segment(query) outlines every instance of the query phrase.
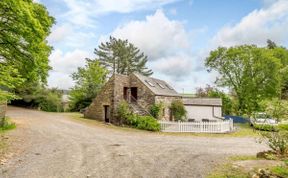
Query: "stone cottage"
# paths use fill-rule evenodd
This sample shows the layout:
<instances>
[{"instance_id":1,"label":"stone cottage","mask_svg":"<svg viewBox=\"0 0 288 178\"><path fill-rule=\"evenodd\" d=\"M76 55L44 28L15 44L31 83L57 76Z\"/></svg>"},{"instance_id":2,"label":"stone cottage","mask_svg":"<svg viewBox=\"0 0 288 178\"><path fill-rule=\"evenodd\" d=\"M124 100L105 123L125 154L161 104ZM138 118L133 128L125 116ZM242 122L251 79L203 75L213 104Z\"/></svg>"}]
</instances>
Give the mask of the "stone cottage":
<instances>
[{"instance_id":1,"label":"stone cottage","mask_svg":"<svg viewBox=\"0 0 288 178\"><path fill-rule=\"evenodd\" d=\"M172 101L178 99L182 99L182 96L179 94L168 84L165 81L150 77L147 77L137 73L133 73L128 76L127 75L115 74L111 77L98 94L91 104L84 113L84 117L91 118L116 124L120 122L116 118L116 110L119 105L120 101L126 100L135 113L143 115L149 115L150 108L153 104L162 102L164 104L163 115L162 120L173 120L172 114L169 107L170 107ZM183 101L187 101L187 97L186 99Z\"/></svg>"},{"instance_id":2,"label":"stone cottage","mask_svg":"<svg viewBox=\"0 0 288 178\"><path fill-rule=\"evenodd\" d=\"M165 81L149 77L144 76L137 73L134 73L128 76L118 74L114 74L108 81L91 104L84 113L84 117L86 117L104 121L107 122L117 123L118 122L115 117L117 108L120 102L124 100L128 101L135 112L141 114L148 114L151 106L155 103L163 102L165 107L163 110L163 119L168 120L172 119L171 113L169 107L172 101L176 99L181 99L181 96L169 85Z\"/></svg>"}]
</instances>

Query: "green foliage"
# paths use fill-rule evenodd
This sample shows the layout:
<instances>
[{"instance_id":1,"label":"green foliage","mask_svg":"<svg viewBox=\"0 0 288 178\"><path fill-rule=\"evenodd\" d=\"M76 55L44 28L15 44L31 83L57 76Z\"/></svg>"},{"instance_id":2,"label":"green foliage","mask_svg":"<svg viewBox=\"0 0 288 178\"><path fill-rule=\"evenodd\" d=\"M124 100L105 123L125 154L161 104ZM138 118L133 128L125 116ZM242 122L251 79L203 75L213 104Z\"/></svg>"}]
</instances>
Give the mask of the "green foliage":
<instances>
[{"instance_id":1,"label":"green foliage","mask_svg":"<svg viewBox=\"0 0 288 178\"><path fill-rule=\"evenodd\" d=\"M150 109L150 113L154 118L159 119L163 116L164 112L163 114L164 105L161 101L160 103L156 103L151 106Z\"/></svg>"},{"instance_id":2,"label":"green foliage","mask_svg":"<svg viewBox=\"0 0 288 178\"><path fill-rule=\"evenodd\" d=\"M77 72L73 73L72 77L76 84L72 89L69 95L70 97L70 102L69 104L70 110L74 111L78 111L88 106L89 106L92 101L96 96L104 84L105 84L107 76L108 73L106 69L100 66L99 61L95 60L86 59L86 63L85 67L79 67Z\"/></svg>"},{"instance_id":3,"label":"green foliage","mask_svg":"<svg viewBox=\"0 0 288 178\"><path fill-rule=\"evenodd\" d=\"M135 128L144 130L153 131L160 131L160 125L155 118L154 118L150 116L143 116L135 115L131 114L127 119L126 123L131 126Z\"/></svg>"},{"instance_id":4,"label":"green foliage","mask_svg":"<svg viewBox=\"0 0 288 178\"><path fill-rule=\"evenodd\" d=\"M196 92L196 96L199 97L204 97L217 98L221 98L222 100L223 110L223 114L226 115L231 115L233 112L233 102L230 96L226 94L218 89L207 85L206 88L197 88Z\"/></svg>"},{"instance_id":5,"label":"green foliage","mask_svg":"<svg viewBox=\"0 0 288 178\"><path fill-rule=\"evenodd\" d=\"M276 125L274 126L275 125L265 124L254 124L253 126L256 130L267 131L273 132L278 131L278 127Z\"/></svg>"},{"instance_id":6,"label":"green foliage","mask_svg":"<svg viewBox=\"0 0 288 178\"><path fill-rule=\"evenodd\" d=\"M11 120L6 117L2 118L4 119L0 119L0 131L10 130L16 128L16 124L10 121Z\"/></svg>"},{"instance_id":7,"label":"green foliage","mask_svg":"<svg viewBox=\"0 0 288 178\"><path fill-rule=\"evenodd\" d=\"M284 177L282 178L287 177L288 177L288 167L286 166L278 166L271 168L271 172L275 175L277 175L279 177Z\"/></svg>"},{"instance_id":8,"label":"green foliage","mask_svg":"<svg viewBox=\"0 0 288 178\"><path fill-rule=\"evenodd\" d=\"M172 101L170 108L175 121L180 121L178 120L182 121L186 120L186 114L187 112L182 101L183 100L176 100Z\"/></svg>"},{"instance_id":9,"label":"green foliage","mask_svg":"<svg viewBox=\"0 0 288 178\"><path fill-rule=\"evenodd\" d=\"M152 71L147 69L146 65L147 61L147 56L145 56L143 52L142 54L139 49L132 44L127 41L129 40L124 40L113 38L115 37L110 37L109 41L105 43L101 43L98 48L99 49L95 49L96 58L100 61L101 65L105 66L108 69L114 74L114 73L127 75L132 73L135 72L141 73L143 75L148 76L152 75Z\"/></svg>"},{"instance_id":10,"label":"green foliage","mask_svg":"<svg viewBox=\"0 0 288 178\"><path fill-rule=\"evenodd\" d=\"M287 155L288 153L288 132L286 131L280 131L278 132L262 132L261 134L265 143L269 146L272 150L281 155Z\"/></svg>"},{"instance_id":11,"label":"green foliage","mask_svg":"<svg viewBox=\"0 0 288 178\"><path fill-rule=\"evenodd\" d=\"M25 83L15 89L17 93L19 88L25 88L29 83L46 84L47 80L48 72L51 68L48 64L48 57L52 49L48 44L46 38L50 33L50 29L54 22L54 18L50 16L44 6L31 0L20 1L18 0L1 0L0 3L0 53L0 63L8 67L12 68L16 75L20 76L25 79ZM10 82L15 85L14 81ZM3 78L2 73L0 78Z\"/></svg>"},{"instance_id":12,"label":"green foliage","mask_svg":"<svg viewBox=\"0 0 288 178\"><path fill-rule=\"evenodd\" d=\"M279 130L286 131L288 131L288 124L278 124L278 126L277 126Z\"/></svg>"},{"instance_id":13,"label":"green foliage","mask_svg":"<svg viewBox=\"0 0 288 178\"><path fill-rule=\"evenodd\" d=\"M49 91L45 91L38 96L39 97L35 98L36 103L38 103L38 106L41 110L51 112L62 112L63 110L63 108L61 98L61 94L60 94L56 92L51 91L47 90Z\"/></svg>"},{"instance_id":14,"label":"green foliage","mask_svg":"<svg viewBox=\"0 0 288 178\"><path fill-rule=\"evenodd\" d=\"M254 45L243 45L228 48L220 47L216 50L212 51L206 60L205 64L209 71L213 70L219 73L220 77L215 81L219 86L228 87L232 89L237 98L237 110L239 110L240 114L246 114L250 115L253 111L259 110L259 102L264 99L279 96L281 90L283 74L281 72L282 64L281 60L274 55L273 50L265 48L260 48Z\"/></svg>"},{"instance_id":15,"label":"green foliage","mask_svg":"<svg viewBox=\"0 0 288 178\"><path fill-rule=\"evenodd\" d=\"M128 125L132 124L132 119L130 122L129 118L131 117L132 113L131 109L129 107L128 103L125 101L121 101L116 110L116 116L118 119L119 121L120 119L120 123L128 124Z\"/></svg>"},{"instance_id":16,"label":"green foliage","mask_svg":"<svg viewBox=\"0 0 288 178\"><path fill-rule=\"evenodd\" d=\"M36 87L32 90L28 90L27 93L23 93L21 100L15 100L12 102L14 105L18 105L28 107L36 108L40 109L44 111L53 112L61 112L63 111L62 104L62 93L58 90L54 88L55 89L48 89L38 86L34 86Z\"/></svg>"},{"instance_id":17,"label":"green foliage","mask_svg":"<svg viewBox=\"0 0 288 178\"><path fill-rule=\"evenodd\" d=\"M13 68L12 66L8 66L2 63L0 63L0 103L1 103L12 100L17 98L16 94L12 91L24 81L19 74L18 70Z\"/></svg>"},{"instance_id":18,"label":"green foliage","mask_svg":"<svg viewBox=\"0 0 288 178\"><path fill-rule=\"evenodd\" d=\"M267 114L271 116L279 121L288 119L288 101L284 100L279 100L278 98L274 98L270 100L263 100L260 104Z\"/></svg>"}]
</instances>

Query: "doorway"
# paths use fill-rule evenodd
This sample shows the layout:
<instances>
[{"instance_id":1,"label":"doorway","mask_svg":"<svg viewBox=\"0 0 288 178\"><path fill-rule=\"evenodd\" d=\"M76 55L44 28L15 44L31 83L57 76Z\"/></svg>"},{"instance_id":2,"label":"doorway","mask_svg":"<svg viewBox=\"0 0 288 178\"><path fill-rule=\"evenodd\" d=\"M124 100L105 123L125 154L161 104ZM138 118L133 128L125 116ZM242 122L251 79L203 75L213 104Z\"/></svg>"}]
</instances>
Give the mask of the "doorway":
<instances>
[{"instance_id":1,"label":"doorway","mask_svg":"<svg viewBox=\"0 0 288 178\"><path fill-rule=\"evenodd\" d=\"M104 118L105 122L108 122L106 123L110 122L110 112L109 105L104 105Z\"/></svg>"},{"instance_id":2,"label":"doorway","mask_svg":"<svg viewBox=\"0 0 288 178\"><path fill-rule=\"evenodd\" d=\"M137 102L138 97L137 88L138 87L131 87L131 100Z\"/></svg>"}]
</instances>

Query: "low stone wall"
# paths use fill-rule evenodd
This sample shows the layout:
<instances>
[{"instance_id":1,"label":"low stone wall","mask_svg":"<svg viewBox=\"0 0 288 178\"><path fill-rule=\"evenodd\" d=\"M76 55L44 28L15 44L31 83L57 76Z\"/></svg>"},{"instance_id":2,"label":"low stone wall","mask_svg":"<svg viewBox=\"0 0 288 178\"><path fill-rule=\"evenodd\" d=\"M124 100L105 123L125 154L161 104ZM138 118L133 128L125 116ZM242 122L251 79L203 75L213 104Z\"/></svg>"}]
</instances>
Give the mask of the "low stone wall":
<instances>
[{"instance_id":1,"label":"low stone wall","mask_svg":"<svg viewBox=\"0 0 288 178\"><path fill-rule=\"evenodd\" d=\"M4 104L0 104L0 119L4 118L6 113L7 108L7 104L6 103Z\"/></svg>"}]
</instances>

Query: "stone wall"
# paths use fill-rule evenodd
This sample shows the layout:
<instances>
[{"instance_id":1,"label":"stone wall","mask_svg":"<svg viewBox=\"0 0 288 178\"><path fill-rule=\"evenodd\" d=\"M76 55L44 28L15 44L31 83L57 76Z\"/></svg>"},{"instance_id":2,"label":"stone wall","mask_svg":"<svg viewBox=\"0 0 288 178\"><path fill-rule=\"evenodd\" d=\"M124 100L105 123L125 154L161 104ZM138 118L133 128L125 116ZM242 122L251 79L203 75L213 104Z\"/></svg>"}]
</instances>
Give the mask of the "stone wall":
<instances>
[{"instance_id":1,"label":"stone wall","mask_svg":"<svg viewBox=\"0 0 288 178\"><path fill-rule=\"evenodd\" d=\"M5 116L7 108L7 104L6 103L2 103L1 105L0 103L0 119L3 119Z\"/></svg>"},{"instance_id":2,"label":"stone wall","mask_svg":"<svg viewBox=\"0 0 288 178\"><path fill-rule=\"evenodd\" d=\"M180 95L179 97L175 96L156 96L155 99L155 103L161 103L161 101L164 105L163 117L162 120L168 120L166 121L173 120L173 116L172 118L170 108L172 101L179 99L181 99Z\"/></svg>"},{"instance_id":3,"label":"stone wall","mask_svg":"<svg viewBox=\"0 0 288 178\"><path fill-rule=\"evenodd\" d=\"M124 100L124 87L130 87L130 84L129 77L125 75L123 75L118 74L114 76L114 95L113 93L114 98L111 100L113 100L112 115L111 122L116 124L119 123L119 122L116 117L116 112L117 108L120 103L120 102Z\"/></svg>"},{"instance_id":4,"label":"stone wall","mask_svg":"<svg viewBox=\"0 0 288 178\"><path fill-rule=\"evenodd\" d=\"M147 111L149 112L150 110L150 106L154 104L155 102L155 96L153 92L144 84L134 75L132 73L130 76L130 86L133 87L137 87L138 96L137 100L138 104L142 107Z\"/></svg>"},{"instance_id":5,"label":"stone wall","mask_svg":"<svg viewBox=\"0 0 288 178\"><path fill-rule=\"evenodd\" d=\"M103 87L91 104L84 113L84 117L89 118L95 119L97 120L104 121L104 105L109 105L110 107L110 116L112 116L114 111L112 107L113 106L114 84L114 77L113 75Z\"/></svg>"}]
</instances>

